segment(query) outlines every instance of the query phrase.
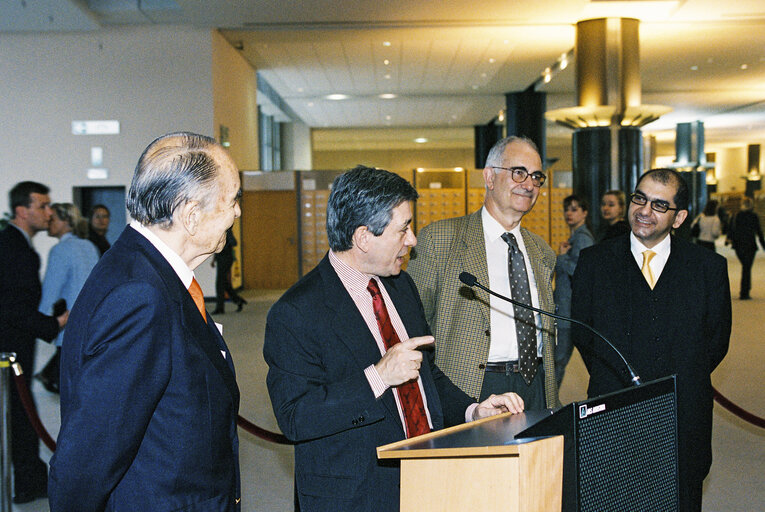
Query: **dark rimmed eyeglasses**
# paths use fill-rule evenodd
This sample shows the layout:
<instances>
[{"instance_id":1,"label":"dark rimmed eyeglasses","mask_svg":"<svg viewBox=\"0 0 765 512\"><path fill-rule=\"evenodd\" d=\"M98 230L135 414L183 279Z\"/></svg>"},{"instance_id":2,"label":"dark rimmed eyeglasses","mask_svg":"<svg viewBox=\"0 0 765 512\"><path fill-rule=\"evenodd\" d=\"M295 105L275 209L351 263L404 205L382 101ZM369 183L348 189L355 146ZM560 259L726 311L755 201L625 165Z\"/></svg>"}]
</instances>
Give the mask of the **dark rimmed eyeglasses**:
<instances>
[{"instance_id":1,"label":"dark rimmed eyeglasses","mask_svg":"<svg viewBox=\"0 0 765 512\"><path fill-rule=\"evenodd\" d=\"M532 184L537 187L541 187L546 181L546 175L540 171L536 171L531 173L523 166L517 166L508 168L497 166L492 166L493 169L499 169L509 171L513 180L517 183L523 183L529 175L532 180Z\"/></svg>"},{"instance_id":2,"label":"dark rimmed eyeglasses","mask_svg":"<svg viewBox=\"0 0 765 512\"><path fill-rule=\"evenodd\" d=\"M650 205L651 209L655 211L660 213L664 213L670 210L679 210L679 208L672 208L667 201L661 200L651 200ZM637 193L630 194L630 201L635 204L639 206L645 206L649 202L648 198L641 194Z\"/></svg>"}]
</instances>

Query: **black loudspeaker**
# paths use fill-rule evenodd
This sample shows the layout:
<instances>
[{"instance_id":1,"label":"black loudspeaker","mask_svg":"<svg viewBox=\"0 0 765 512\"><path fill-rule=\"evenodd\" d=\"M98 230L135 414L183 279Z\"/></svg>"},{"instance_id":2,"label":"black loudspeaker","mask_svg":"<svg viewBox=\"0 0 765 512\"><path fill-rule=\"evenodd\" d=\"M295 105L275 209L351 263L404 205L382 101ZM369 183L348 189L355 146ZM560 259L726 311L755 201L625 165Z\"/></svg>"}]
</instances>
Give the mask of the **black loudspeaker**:
<instances>
[{"instance_id":1,"label":"black loudspeaker","mask_svg":"<svg viewBox=\"0 0 765 512\"><path fill-rule=\"evenodd\" d=\"M678 511L678 457L676 392L675 377L671 376L631 388L583 401L568 404L515 436L516 438L564 435L563 512Z\"/></svg>"}]
</instances>

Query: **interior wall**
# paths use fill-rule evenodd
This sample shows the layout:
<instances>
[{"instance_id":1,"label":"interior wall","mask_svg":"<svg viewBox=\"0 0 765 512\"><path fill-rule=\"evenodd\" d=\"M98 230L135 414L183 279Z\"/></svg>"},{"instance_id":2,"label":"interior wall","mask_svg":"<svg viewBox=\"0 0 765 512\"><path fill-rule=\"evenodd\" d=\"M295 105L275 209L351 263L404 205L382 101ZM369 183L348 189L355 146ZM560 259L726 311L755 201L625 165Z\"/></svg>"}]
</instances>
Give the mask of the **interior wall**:
<instances>
[{"instance_id":1,"label":"interior wall","mask_svg":"<svg viewBox=\"0 0 765 512\"><path fill-rule=\"evenodd\" d=\"M0 138L3 142L0 163L0 212L8 212L7 192L17 181L34 180L50 185L53 202L72 201L72 186L129 186L136 163L142 151L154 137L173 131L186 130L216 136L213 114L212 48L210 30L185 27L137 26L104 29L94 33L0 34L0 61L2 92L0 99ZM120 135L71 135L71 122L75 120L119 120ZM109 178L104 180L87 179L92 147L103 147L103 167L109 170ZM214 289L214 273L209 264L202 264L196 273L204 290L211 295ZM34 239L36 248L45 262L49 249L58 241L41 232Z\"/></svg>"},{"instance_id":2,"label":"interior wall","mask_svg":"<svg viewBox=\"0 0 765 512\"><path fill-rule=\"evenodd\" d=\"M743 147L721 148L716 151L716 168L715 170L718 183L717 191L721 192L731 192L735 191L743 193L745 190L745 181L743 178L747 173L747 147Z\"/></svg>"},{"instance_id":3,"label":"interior wall","mask_svg":"<svg viewBox=\"0 0 765 512\"><path fill-rule=\"evenodd\" d=\"M293 121L293 122L281 124L281 136L282 168L296 170L313 170L312 157L311 131L309 126L300 121Z\"/></svg>"},{"instance_id":4,"label":"interior wall","mask_svg":"<svg viewBox=\"0 0 765 512\"><path fill-rule=\"evenodd\" d=\"M327 169L350 169L359 164L398 172L410 171L416 168L450 168L455 167L474 168L474 158L473 147L467 148L425 149L358 150L313 151L313 168L322 170Z\"/></svg>"},{"instance_id":5,"label":"interior wall","mask_svg":"<svg viewBox=\"0 0 765 512\"><path fill-rule=\"evenodd\" d=\"M257 102L257 82L256 71L237 50L230 45L216 29L211 33L212 45L212 70L213 114L216 140L220 135L220 127L224 124L228 129L229 152L240 170L259 169Z\"/></svg>"}]
</instances>

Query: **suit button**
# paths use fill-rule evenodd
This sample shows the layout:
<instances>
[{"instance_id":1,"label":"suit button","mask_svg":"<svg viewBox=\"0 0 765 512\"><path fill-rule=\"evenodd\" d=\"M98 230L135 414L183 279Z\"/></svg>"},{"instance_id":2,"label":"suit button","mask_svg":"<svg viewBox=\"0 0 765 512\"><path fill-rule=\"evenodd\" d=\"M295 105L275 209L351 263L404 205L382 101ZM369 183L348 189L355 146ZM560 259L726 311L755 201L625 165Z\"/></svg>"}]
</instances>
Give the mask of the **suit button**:
<instances>
[{"instance_id":1,"label":"suit button","mask_svg":"<svg viewBox=\"0 0 765 512\"><path fill-rule=\"evenodd\" d=\"M482 363L478 365L478 368L482 370L484 370L486 366L484 366L486 365Z\"/></svg>"},{"instance_id":2,"label":"suit button","mask_svg":"<svg viewBox=\"0 0 765 512\"><path fill-rule=\"evenodd\" d=\"M355 418L354 420L353 418L352 423L354 426L358 424L358 422Z\"/></svg>"},{"instance_id":3,"label":"suit button","mask_svg":"<svg viewBox=\"0 0 765 512\"><path fill-rule=\"evenodd\" d=\"M358 418L359 423L363 423L365 421L365 417L363 415Z\"/></svg>"},{"instance_id":4,"label":"suit button","mask_svg":"<svg viewBox=\"0 0 765 512\"><path fill-rule=\"evenodd\" d=\"M485 335L488 336L490 336L490 329L486 329L485 331Z\"/></svg>"}]
</instances>

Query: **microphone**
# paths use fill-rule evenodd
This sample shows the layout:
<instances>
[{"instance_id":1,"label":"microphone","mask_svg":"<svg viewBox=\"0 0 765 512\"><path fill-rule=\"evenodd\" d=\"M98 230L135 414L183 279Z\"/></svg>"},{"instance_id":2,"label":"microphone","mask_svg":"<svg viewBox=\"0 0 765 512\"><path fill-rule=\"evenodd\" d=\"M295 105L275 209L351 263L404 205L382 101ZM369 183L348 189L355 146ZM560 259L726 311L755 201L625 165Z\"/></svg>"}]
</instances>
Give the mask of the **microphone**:
<instances>
[{"instance_id":1,"label":"microphone","mask_svg":"<svg viewBox=\"0 0 765 512\"><path fill-rule=\"evenodd\" d=\"M515 300L497 293L479 283L474 275L467 272L462 272L458 275L460 281L471 288L475 286L494 296L518 306L558 319L565 320L584 327L604 341L620 357L630 374L633 385L638 386L642 383L639 376L638 376L622 354L608 339L595 329L587 324L578 320L568 317L551 313Z\"/></svg>"}]
</instances>

